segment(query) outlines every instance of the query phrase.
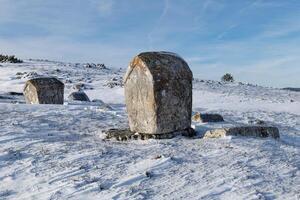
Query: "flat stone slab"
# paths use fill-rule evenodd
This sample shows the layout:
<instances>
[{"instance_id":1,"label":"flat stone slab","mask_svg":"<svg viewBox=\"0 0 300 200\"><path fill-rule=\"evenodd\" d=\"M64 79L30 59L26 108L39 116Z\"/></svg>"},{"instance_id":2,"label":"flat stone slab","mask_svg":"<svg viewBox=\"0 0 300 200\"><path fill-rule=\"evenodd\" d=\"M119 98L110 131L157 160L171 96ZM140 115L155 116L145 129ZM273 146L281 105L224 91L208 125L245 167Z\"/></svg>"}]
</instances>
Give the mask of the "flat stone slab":
<instances>
[{"instance_id":1,"label":"flat stone slab","mask_svg":"<svg viewBox=\"0 0 300 200\"><path fill-rule=\"evenodd\" d=\"M104 135L105 133L106 135L105 139L115 139L119 141L136 140L158 139L170 139L175 137L178 136L192 137L196 136L196 133L194 129L190 128L180 131L176 131L171 133L159 134L151 134L135 133L130 131L130 129L111 129L104 131Z\"/></svg>"},{"instance_id":2,"label":"flat stone slab","mask_svg":"<svg viewBox=\"0 0 300 200\"><path fill-rule=\"evenodd\" d=\"M210 130L206 131L203 138L218 138L228 136L242 136L259 137L263 138L270 137L277 139L281 137L280 136L278 128L274 127L260 126L240 126L242 127L237 127L223 128Z\"/></svg>"},{"instance_id":3,"label":"flat stone slab","mask_svg":"<svg viewBox=\"0 0 300 200\"><path fill-rule=\"evenodd\" d=\"M193 115L192 120L195 122L205 123L212 122L223 122L224 120L222 116L218 114L214 114L200 113L195 113L197 114Z\"/></svg>"}]
</instances>

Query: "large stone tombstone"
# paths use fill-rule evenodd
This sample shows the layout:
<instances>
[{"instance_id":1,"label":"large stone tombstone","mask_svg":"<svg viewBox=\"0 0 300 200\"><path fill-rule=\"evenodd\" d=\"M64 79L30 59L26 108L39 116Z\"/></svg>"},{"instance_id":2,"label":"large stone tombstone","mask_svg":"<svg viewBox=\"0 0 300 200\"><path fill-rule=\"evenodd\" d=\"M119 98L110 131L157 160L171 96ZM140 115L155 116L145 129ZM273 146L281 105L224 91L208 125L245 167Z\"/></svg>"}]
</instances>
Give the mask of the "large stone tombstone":
<instances>
[{"instance_id":1,"label":"large stone tombstone","mask_svg":"<svg viewBox=\"0 0 300 200\"><path fill-rule=\"evenodd\" d=\"M62 82L55 78L37 78L29 80L28 80L25 85L23 93L24 93L25 99L27 104L63 104L64 100L64 85Z\"/></svg>"},{"instance_id":2,"label":"large stone tombstone","mask_svg":"<svg viewBox=\"0 0 300 200\"><path fill-rule=\"evenodd\" d=\"M176 54L167 52L145 52L136 56L129 65L128 69L124 78L125 94L130 130L134 132L149 134L163 134L188 129L191 125L192 103L192 85L193 75L187 63Z\"/></svg>"}]
</instances>

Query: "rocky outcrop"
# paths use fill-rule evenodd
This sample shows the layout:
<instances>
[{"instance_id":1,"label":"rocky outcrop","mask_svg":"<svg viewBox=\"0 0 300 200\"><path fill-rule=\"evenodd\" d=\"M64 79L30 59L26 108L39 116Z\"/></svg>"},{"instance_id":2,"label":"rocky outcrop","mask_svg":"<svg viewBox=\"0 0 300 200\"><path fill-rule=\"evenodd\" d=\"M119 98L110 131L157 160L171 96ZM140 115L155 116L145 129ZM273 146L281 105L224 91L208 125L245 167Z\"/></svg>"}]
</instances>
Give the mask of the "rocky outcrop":
<instances>
[{"instance_id":1,"label":"rocky outcrop","mask_svg":"<svg viewBox=\"0 0 300 200\"><path fill-rule=\"evenodd\" d=\"M249 119L248 122L248 124L260 125L264 125L267 123L265 121L258 119Z\"/></svg>"},{"instance_id":2,"label":"rocky outcrop","mask_svg":"<svg viewBox=\"0 0 300 200\"><path fill-rule=\"evenodd\" d=\"M287 88L283 88L283 90L287 90L296 92L300 92L300 88L293 88L289 87Z\"/></svg>"},{"instance_id":3,"label":"rocky outcrop","mask_svg":"<svg viewBox=\"0 0 300 200\"><path fill-rule=\"evenodd\" d=\"M161 134L170 133L174 131L183 130L191 126L192 100L192 85L193 75L187 63L176 54L165 52L147 52L137 55L131 62L124 78L126 105L128 114L130 130L134 132L149 134Z\"/></svg>"},{"instance_id":4,"label":"rocky outcrop","mask_svg":"<svg viewBox=\"0 0 300 200\"><path fill-rule=\"evenodd\" d=\"M89 102L90 100L88 96L87 96L85 92L81 91L75 91L77 92L73 92L68 96L68 100L73 101L85 101Z\"/></svg>"},{"instance_id":5,"label":"rocky outcrop","mask_svg":"<svg viewBox=\"0 0 300 200\"><path fill-rule=\"evenodd\" d=\"M274 127L258 126L245 126L243 127L238 127L226 128L210 130L205 133L204 138L218 138L228 136L241 136L260 137L264 138L267 137L271 137L276 139L280 137L279 131L278 128Z\"/></svg>"},{"instance_id":6,"label":"rocky outcrop","mask_svg":"<svg viewBox=\"0 0 300 200\"><path fill-rule=\"evenodd\" d=\"M55 78L36 78L34 79L28 80L26 83L23 91L25 98L27 104L63 104L64 100L64 85L62 82Z\"/></svg>"},{"instance_id":7,"label":"rocky outcrop","mask_svg":"<svg viewBox=\"0 0 300 200\"><path fill-rule=\"evenodd\" d=\"M106 86L110 88L121 87L123 87L124 86L122 77L115 77L111 79L104 84L104 86Z\"/></svg>"},{"instance_id":8,"label":"rocky outcrop","mask_svg":"<svg viewBox=\"0 0 300 200\"><path fill-rule=\"evenodd\" d=\"M208 114L196 113L192 118L193 121L196 122L204 123L211 122L223 122L224 120L222 116L218 114Z\"/></svg>"}]
</instances>

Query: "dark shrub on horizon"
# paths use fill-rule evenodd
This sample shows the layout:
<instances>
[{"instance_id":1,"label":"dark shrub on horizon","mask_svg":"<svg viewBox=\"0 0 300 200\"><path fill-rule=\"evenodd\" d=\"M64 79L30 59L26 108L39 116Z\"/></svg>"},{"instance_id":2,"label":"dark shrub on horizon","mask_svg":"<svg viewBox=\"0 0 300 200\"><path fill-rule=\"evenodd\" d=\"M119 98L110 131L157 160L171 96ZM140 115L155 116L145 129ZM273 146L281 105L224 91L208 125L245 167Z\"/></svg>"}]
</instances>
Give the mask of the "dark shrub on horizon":
<instances>
[{"instance_id":1,"label":"dark shrub on horizon","mask_svg":"<svg viewBox=\"0 0 300 200\"><path fill-rule=\"evenodd\" d=\"M13 63L22 63L23 61L17 58L13 55L4 55L0 54L0 63L6 63L4 62Z\"/></svg>"},{"instance_id":2,"label":"dark shrub on horizon","mask_svg":"<svg viewBox=\"0 0 300 200\"><path fill-rule=\"evenodd\" d=\"M221 80L224 82L234 82L234 79L232 75L228 73L226 73L226 74L222 76Z\"/></svg>"}]
</instances>

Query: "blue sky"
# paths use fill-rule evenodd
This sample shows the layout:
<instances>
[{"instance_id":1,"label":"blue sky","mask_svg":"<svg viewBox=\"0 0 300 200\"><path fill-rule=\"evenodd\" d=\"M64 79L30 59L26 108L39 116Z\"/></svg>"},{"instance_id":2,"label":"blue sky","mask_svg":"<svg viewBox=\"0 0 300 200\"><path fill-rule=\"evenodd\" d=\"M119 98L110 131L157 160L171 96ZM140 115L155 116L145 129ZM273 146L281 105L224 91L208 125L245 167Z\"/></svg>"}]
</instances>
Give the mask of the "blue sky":
<instances>
[{"instance_id":1,"label":"blue sky","mask_svg":"<svg viewBox=\"0 0 300 200\"><path fill-rule=\"evenodd\" d=\"M238 81L254 83L268 86L281 87L289 86L300 87L300 0L294 0L137 0L0 0L0 53L15 54L22 58L43 58L74 62L97 62L116 67L126 67L131 59L140 52L145 51L162 50L175 52L179 54L187 61L194 72L194 76L206 79L218 79L226 72L232 73Z\"/></svg>"}]
</instances>

